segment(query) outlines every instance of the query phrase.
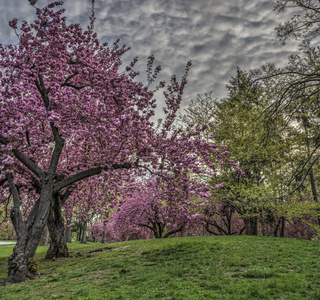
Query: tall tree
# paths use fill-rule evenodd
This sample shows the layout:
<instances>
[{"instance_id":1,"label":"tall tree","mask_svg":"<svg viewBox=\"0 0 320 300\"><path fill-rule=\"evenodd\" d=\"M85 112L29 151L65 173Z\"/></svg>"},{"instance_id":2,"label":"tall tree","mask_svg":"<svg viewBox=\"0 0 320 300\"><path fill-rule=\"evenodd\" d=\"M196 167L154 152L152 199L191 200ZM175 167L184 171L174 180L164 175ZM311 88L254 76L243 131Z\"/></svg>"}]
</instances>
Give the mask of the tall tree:
<instances>
[{"instance_id":1,"label":"tall tree","mask_svg":"<svg viewBox=\"0 0 320 300\"><path fill-rule=\"evenodd\" d=\"M289 55L287 66L280 69L271 64L262 67L262 72L258 77L265 87L266 94L270 95L270 103L263 114L267 124L271 124L281 115L285 121L282 128L289 133L288 138L290 138L292 146L296 149L295 153L292 157L291 178L286 181L295 185L291 189L290 194L300 189L309 177L314 200L318 199L317 198L315 178L313 172L317 166L320 157L319 152L320 143L319 118L320 114L319 105L320 86L319 81L320 52L318 48L308 47L304 47L304 52L300 55Z\"/></svg>"},{"instance_id":2,"label":"tall tree","mask_svg":"<svg viewBox=\"0 0 320 300\"><path fill-rule=\"evenodd\" d=\"M159 88L167 87L164 91L166 117L157 131L150 119L155 114L156 102L153 91L141 83L134 81L137 72L133 69L137 59L125 68L124 72L119 71L123 55L129 48L118 46L118 41L109 47L106 43L101 44L93 30L94 15L86 32L78 24L67 24L63 11L57 9L61 2L55 2L41 9L36 9L37 19L31 23L24 21L20 29L18 45L0 45L1 86L0 93L0 145L1 193L12 195L13 205L10 215L17 234L17 242L12 255L9 258L7 283L20 282L32 277L32 273L28 270L28 260L34 256L42 232L50 214L50 207L55 206L60 214L61 204L55 200L67 196L76 189L77 183L87 178L111 182L115 187L119 182L117 173L127 174L136 169L139 174L151 173L166 178L174 188L182 190L186 200L190 190L206 193L209 187L190 178L189 173L202 173L213 176L216 165L212 160L213 155L219 160L225 159L226 153L221 153L216 145L201 139L202 128L189 127L186 131L174 130L172 126L181 102L187 76L191 63L187 63L186 72L179 83L174 75L166 87L164 82L160 82ZM152 83L156 74L161 70L160 66L153 70L152 63L154 58L150 57L148 70L148 84ZM17 20L13 19L9 25L17 31ZM22 215L21 204L28 207L28 214Z\"/></svg>"},{"instance_id":3,"label":"tall tree","mask_svg":"<svg viewBox=\"0 0 320 300\"><path fill-rule=\"evenodd\" d=\"M222 165L219 170L219 175L211 180L213 187L222 182L224 186L213 193L213 200L227 205L237 212L245 222L247 234L257 235L257 218L264 204L270 197L271 189L266 187L273 184L276 175L275 171L284 157L284 140L275 129L279 124L274 122L268 133L263 123L261 116L266 104L263 100L263 90L259 83L253 81L253 75L245 72L238 68L236 76L231 79L228 87L228 97L219 101L212 99L209 94L206 98L200 98L186 110L186 115L181 118L185 122L191 121L200 123L204 120L217 123L210 128L210 134L216 134L215 141L221 145L227 145L233 160L244 173L245 177L239 178L229 166ZM206 106L212 106L208 110Z\"/></svg>"}]
</instances>

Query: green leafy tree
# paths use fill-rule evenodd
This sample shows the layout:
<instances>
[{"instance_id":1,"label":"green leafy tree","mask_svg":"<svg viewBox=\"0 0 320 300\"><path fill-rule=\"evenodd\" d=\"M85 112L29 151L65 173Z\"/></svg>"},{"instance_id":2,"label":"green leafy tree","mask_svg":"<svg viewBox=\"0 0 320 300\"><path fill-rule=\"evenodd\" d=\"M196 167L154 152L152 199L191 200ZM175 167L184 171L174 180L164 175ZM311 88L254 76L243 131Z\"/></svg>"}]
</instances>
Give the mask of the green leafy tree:
<instances>
[{"instance_id":1,"label":"green leafy tree","mask_svg":"<svg viewBox=\"0 0 320 300\"><path fill-rule=\"evenodd\" d=\"M216 135L215 141L221 145L227 145L232 159L245 174L244 178L239 178L229 166L224 165L217 171L218 177L210 180L214 188L218 182L224 181L224 187L213 191L213 198L232 207L244 220L246 227L246 234L257 235L258 218L266 202L279 194L279 179L282 175L278 166L286 159L286 152L289 148L283 136L276 130L283 121L280 117L277 122L273 122L273 126L266 129L262 116L264 109L267 104L264 97L264 91L259 83L253 81L253 75L245 72L238 68L236 76L232 78L228 87L228 97L219 101L213 100L209 94L204 98L199 97L197 101L193 102L181 119L185 122L192 122L196 124L215 122L207 134L208 139L212 133Z\"/></svg>"},{"instance_id":2,"label":"green leafy tree","mask_svg":"<svg viewBox=\"0 0 320 300\"><path fill-rule=\"evenodd\" d=\"M317 183L319 179L317 176L319 165L318 160L320 156L319 150L320 146L320 83L319 79L320 71L320 52L319 48L305 47L304 52L300 55L290 55L287 66L281 69L277 69L274 65L269 64L262 67L262 72L259 79L263 84L270 99L272 99L264 114L265 124L271 124L280 116L285 120L283 127L278 130L287 131L287 138L290 142L292 148L289 172L287 172L288 177L285 184L289 187L288 195L298 191L300 196L311 197L314 201L318 202Z\"/></svg>"}]
</instances>

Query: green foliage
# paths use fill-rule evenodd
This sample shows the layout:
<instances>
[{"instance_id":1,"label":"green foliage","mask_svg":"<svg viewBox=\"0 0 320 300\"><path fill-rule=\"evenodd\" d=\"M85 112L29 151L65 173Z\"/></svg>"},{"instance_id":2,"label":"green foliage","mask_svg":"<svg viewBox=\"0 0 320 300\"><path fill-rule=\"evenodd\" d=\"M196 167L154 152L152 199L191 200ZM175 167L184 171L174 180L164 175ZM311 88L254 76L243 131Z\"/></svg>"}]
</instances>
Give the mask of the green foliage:
<instances>
[{"instance_id":1,"label":"green foliage","mask_svg":"<svg viewBox=\"0 0 320 300\"><path fill-rule=\"evenodd\" d=\"M300 55L294 54L289 56L287 66L281 69L277 69L274 65L270 64L266 65L261 68L263 76L259 76L264 85L264 98L268 101L269 105L265 110L264 115L265 122L268 126L273 123L280 117L285 121L278 131L286 140L291 149L288 153L287 158L281 165L280 171L283 175L283 184L288 186L287 191L296 190L300 197L311 198L315 201L318 201L317 191L319 179L319 164L317 161L319 157L320 135L320 105L319 96L320 88L318 75L320 62L320 49L317 47L304 46Z\"/></svg>"},{"instance_id":2,"label":"green foliage","mask_svg":"<svg viewBox=\"0 0 320 300\"><path fill-rule=\"evenodd\" d=\"M0 240L11 240L15 239L15 231L13 226L9 218L8 217L5 212L5 204L0 204Z\"/></svg>"},{"instance_id":3,"label":"green foliage","mask_svg":"<svg viewBox=\"0 0 320 300\"><path fill-rule=\"evenodd\" d=\"M263 299L315 299L320 293L318 282L320 266L319 258L320 252L318 243L304 240L240 236L220 236L218 237L195 237L137 241L107 244L93 243L71 249L71 258L63 258L56 261L41 261L45 253L36 253L41 262L41 275L35 279L24 283L1 287L2 299L108 299ZM0 279L4 280L6 273L6 259L0 250ZM72 247L78 247L80 243L71 243Z\"/></svg>"},{"instance_id":4,"label":"green foliage","mask_svg":"<svg viewBox=\"0 0 320 300\"><path fill-rule=\"evenodd\" d=\"M217 122L207 130L216 135L214 142L220 145L227 145L230 157L244 172L245 176L241 178L235 174L234 170L228 163L218 168L216 177L208 180L213 187L222 182L225 183L223 187L212 191L212 199L228 205L237 211L242 218L254 218L259 216L267 202L279 195L282 187L282 173L278 171L284 163L288 161L288 154L291 148L288 142L279 131L285 121L280 117L267 127L262 116L268 102L265 98L263 86L253 80L253 74L249 74L238 68L236 76L231 79L228 88L228 97L219 101L213 99L207 94L205 99L200 97L185 111L185 115L181 118L183 122L203 125L211 121ZM209 132L206 137L209 138Z\"/></svg>"}]
</instances>

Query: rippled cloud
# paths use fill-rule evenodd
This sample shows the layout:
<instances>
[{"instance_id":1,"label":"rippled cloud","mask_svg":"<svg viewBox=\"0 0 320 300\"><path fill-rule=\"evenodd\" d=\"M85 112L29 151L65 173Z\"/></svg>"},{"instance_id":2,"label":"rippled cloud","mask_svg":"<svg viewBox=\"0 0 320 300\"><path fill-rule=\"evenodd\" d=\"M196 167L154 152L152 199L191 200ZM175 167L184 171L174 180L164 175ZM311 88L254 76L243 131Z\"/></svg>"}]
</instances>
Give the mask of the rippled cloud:
<instances>
[{"instance_id":1,"label":"rippled cloud","mask_svg":"<svg viewBox=\"0 0 320 300\"><path fill-rule=\"evenodd\" d=\"M285 17L275 13L272 9L274 2L267 0L161 0L96 0L95 6L96 16L95 28L99 35L100 40L112 43L120 37L120 43L131 47L131 51L127 53L124 62L127 63L136 56L140 58L137 67L141 72L140 80L145 80L144 75L148 56L153 53L156 58L156 63L163 65L162 78L169 79L172 74L182 75L187 61L192 59L193 65L189 75L189 82L184 95L186 105L199 94L203 94L212 91L213 96L219 98L226 96L225 86L231 77L235 75L237 66L244 70L248 70L260 67L267 62L273 62L279 65L286 63L286 59L289 54L297 50L297 45L293 43L283 46L275 38L274 27ZM32 20L34 16L34 9L27 0L10 0L1 9L0 43L15 43L18 39L8 26L8 21L14 18ZM66 14L70 22L79 22L84 26L88 26L91 9L91 0L65 0ZM41 7L50 1L39 0L35 6Z\"/></svg>"}]
</instances>

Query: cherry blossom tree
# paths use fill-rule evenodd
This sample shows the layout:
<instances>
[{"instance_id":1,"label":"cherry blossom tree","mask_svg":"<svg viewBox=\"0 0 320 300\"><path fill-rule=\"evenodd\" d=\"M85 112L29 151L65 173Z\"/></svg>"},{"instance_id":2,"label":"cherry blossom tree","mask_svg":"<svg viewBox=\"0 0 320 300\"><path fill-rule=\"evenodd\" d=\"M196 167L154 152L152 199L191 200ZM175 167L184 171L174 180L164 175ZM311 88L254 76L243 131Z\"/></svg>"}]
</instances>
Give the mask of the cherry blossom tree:
<instances>
[{"instance_id":1,"label":"cherry blossom tree","mask_svg":"<svg viewBox=\"0 0 320 300\"><path fill-rule=\"evenodd\" d=\"M7 283L21 282L34 276L28 269L28 260L33 258L43 230L47 222L53 242L54 224L63 224L61 217L62 207L70 197L76 197L78 186L84 179L108 183L114 187L119 185L118 173L127 177L134 169L136 176L146 176L146 173L161 176L170 182L170 189L180 190L184 200L191 193L207 194L208 187L189 174L203 174L214 176L215 165L214 158L222 161L229 152L220 152L217 146L201 139L202 127L173 130L172 126L177 114L191 63L187 63L186 72L179 83L174 75L168 84L160 82L156 89L164 88L165 108L166 117L161 125L156 129L151 119L155 115L156 100L150 86L160 69L152 67L154 58L150 57L148 67L148 85L135 81L137 73L134 69L137 57L126 67L122 67L122 56L130 49L118 46L118 41L110 46L106 43L101 44L93 30L94 14L87 30L83 30L79 24L67 24L61 8L62 2L54 2L42 9L36 8L36 20L31 23L23 21L19 31L16 18L8 24L16 31L19 40L17 45L0 45L0 103L1 107L0 128L0 178L1 194L13 200L10 216L18 238L13 253L9 258ZM94 200L78 197L79 203Z\"/></svg>"},{"instance_id":2,"label":"cherry blossom tree","mask_svg":"<svg viewBox=\"0 0 320 300\"><path fill-rule=\"evenodd\" d=\"M199 206L199 203L191 201L191 197L195 195L190 191L186 194L178 188L174 187L168 181L163 181L161 177L151 178L142 183L137 182L135 187L131 185L127 187L127 192L122 205L120 205L117 212L113 217L115 230L124 232L129 231L136 230L137 227L146 228L152 232L155 238L166 238L178 232L181 232L184 228L197 220L199 214L196 214L196 210Z\"/></svg>"},{"instance_id":3,"label":"cherry blossom tree","mask_svg":"<svg viewBox=\"0 0 320 300\"><path fill-rule=\"evenodd\" d=\"M149 239L153 236L149 229L131 225L130 230L126 230L125 226L120 231L115 227L114 220L110 218L108 221L98 221L93 224L89 229L89 233L92 239L99 242L103 243L118 242L132 240L145 239Z\"/></svg>"}]
</instances>

